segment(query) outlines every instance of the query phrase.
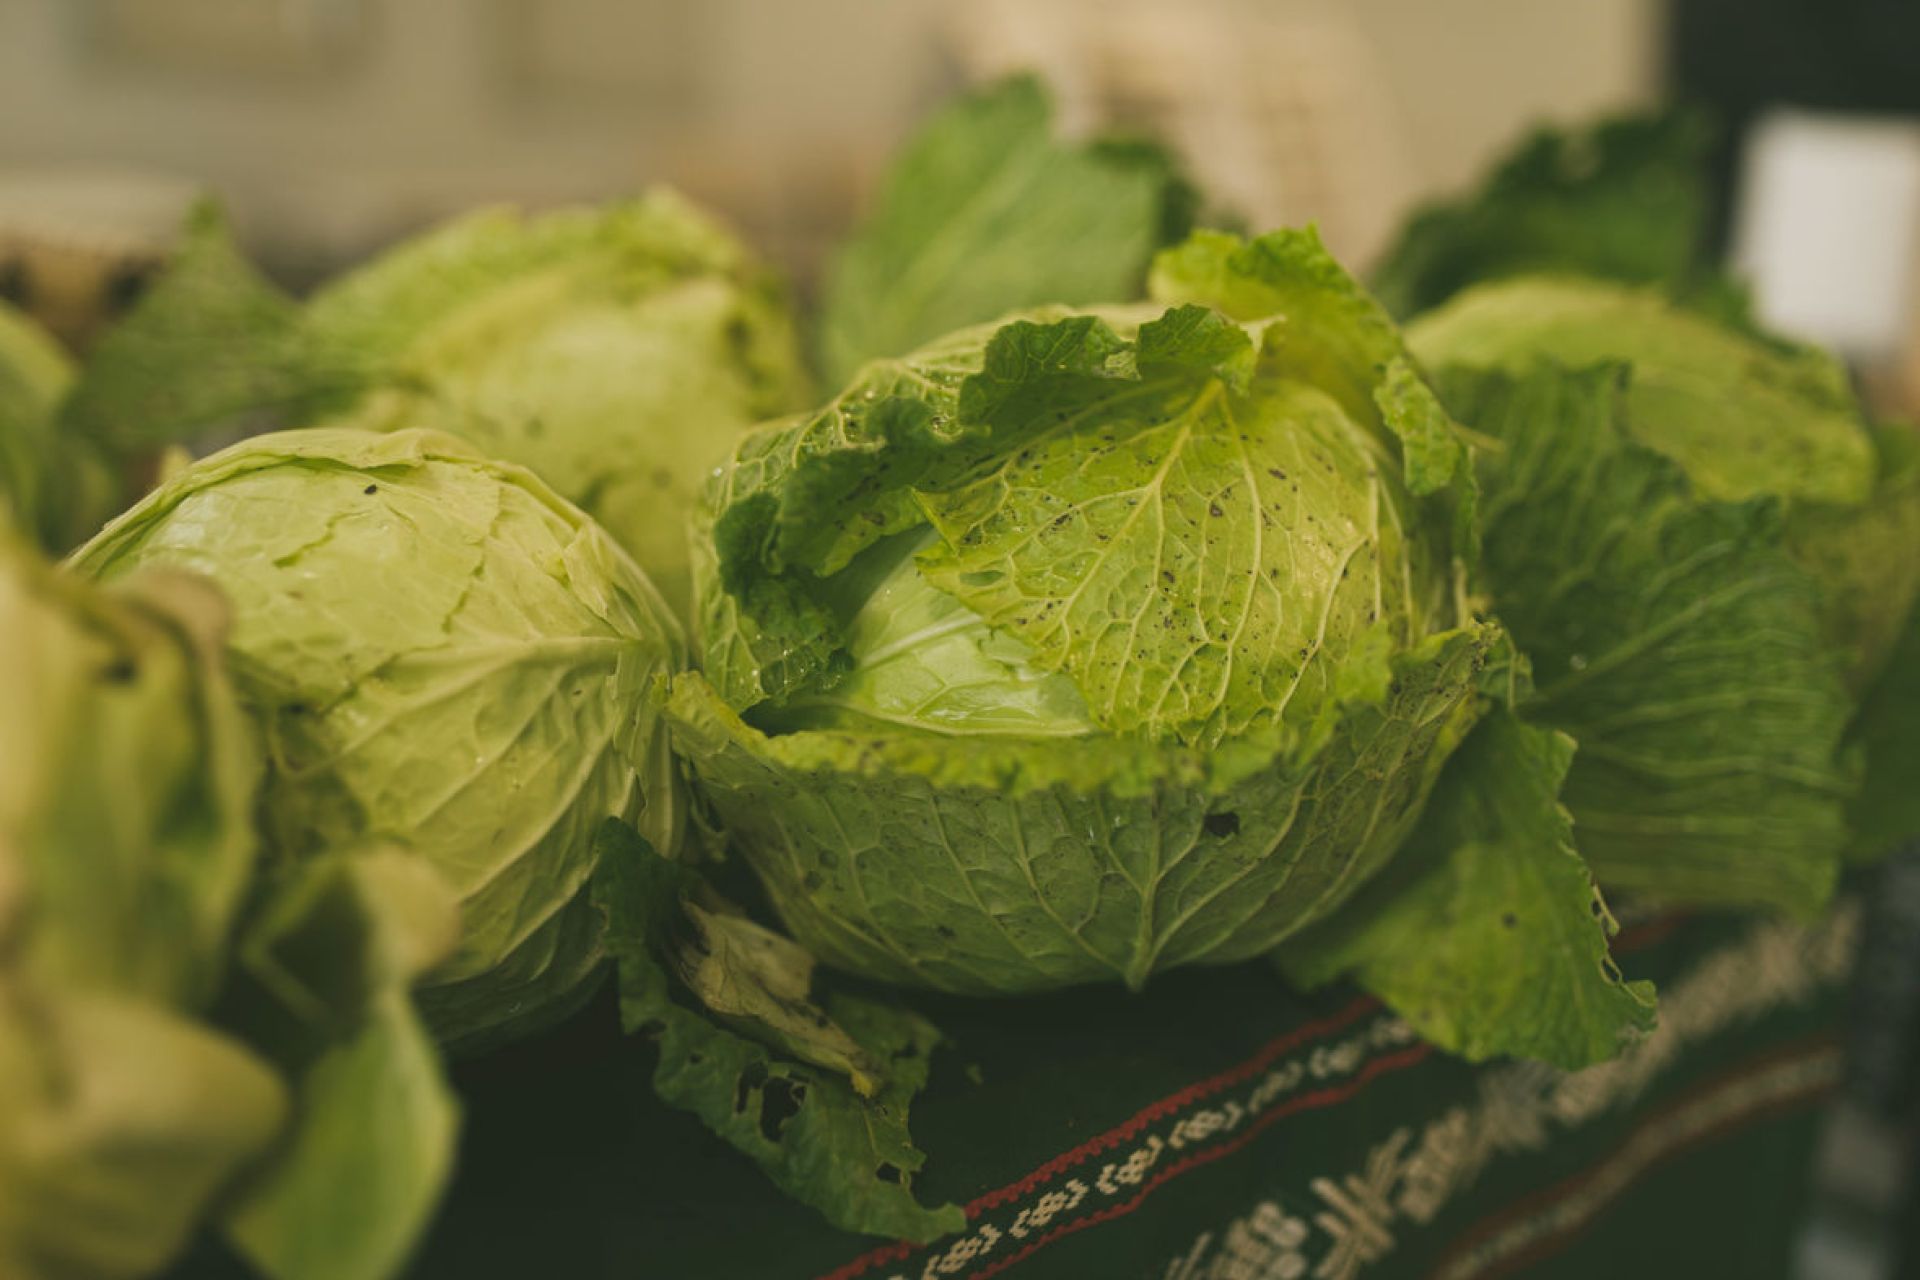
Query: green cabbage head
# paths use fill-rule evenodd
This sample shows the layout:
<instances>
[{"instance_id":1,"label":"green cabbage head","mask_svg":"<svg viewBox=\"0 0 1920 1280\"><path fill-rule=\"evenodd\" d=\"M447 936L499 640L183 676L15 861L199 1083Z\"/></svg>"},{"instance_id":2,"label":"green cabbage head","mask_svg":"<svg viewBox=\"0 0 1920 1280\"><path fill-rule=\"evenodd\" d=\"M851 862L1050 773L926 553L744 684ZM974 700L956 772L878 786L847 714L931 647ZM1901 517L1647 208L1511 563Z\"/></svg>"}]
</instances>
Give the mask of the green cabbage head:
<instances>
[{"instance_id":1,"label":"green cabbage head","mask_svg":"<svg viewBox=\"0 0 1920 1280\"><path fill-rule=\"evenodd\" d=\"M1476 677L1498 631L1471 616L1456 592L1464 450L1385 318L1307 234L1279 233L1251 244L1205 236L1161 259L1156 283L1178 305L1043 311L949 336L905 357L869 363L825 409L749 435L708 490L697 547L705 672L677 680L669 714L703 794L801 942L834 964L880 978L967 993L1015 992L1114 978L1136 985L1167 966L1253 957L1331 911L1389 860L1415 821L1444 761L1478 716ZM1203 302L1258 300L1259 318L1242 324Z\"/></svg>"},{"instance_id":2,"label":"green cabbage head","mask_svg":"<svg viewBox=\"0 0 1920 1280\"><path fill-rule=\"evenodd\" d=\"M443 1039L472 1040L545 1019L578 995L601 957L599 918L582 892L593 869L592 834L608 815L635 820L660 849L676 848L684 814L659 712L667 674L685 664L683 635L645 576L600 528L524 469L487 460L461 441L433 432L317 428L257 437L204 460L168 480L76 554L78 568L109 583L154 565L194 570L216 581L235 614L227 645L234 676L264 735L270 766L262 803L267 834L277 856L294 861L376 840L421 857L460 898L463 931L457 952L426 976L421 1005Z\"/></svg>"},{"instance_id":3,"label":"green cabbage head","mask_svg":"<svg viewBox=\"0 0 1920 1280\"><path fill-rule=\"evenodd\" d=\"M1478 457L1485 515L1485 580L1495 609L1531 659L1536 686L1528 715L1579 739L1565 789L1584 851L1603 883L1679 900L1812 911L1827 899L1848 841L1857 749L1842 747L1859 695L1891 652L1920 585L1920 468L1906 432L1869 429L1833 361L1677 305L1660 291L1566 277L1526 277L1470 288L1411 324L1408 337L1458 417L1498 443ZM1875 745L1866 763L1875 778L1899 771L1900 750Z\"/></svg>"},{"instance_id":4,"label":"green cabbage head","mask_svg":"<svg viewBox=\"0 0 1920 1280\"><path fill-rule=\"evenodd\" d=\"M307 341L320 361L359 371L348 383L366 389L347 397L357 426L412 427L436 421L498 458L526 466L593 516L637 559L677 611L688 608L686 522L704 479L747 425L801 408L808 396L786 292L775 276L726 231L687 202L664 189L625 203L525 216L507 209L478 212L408 242L318 292L303 314Z\"/></svg>"},{"instance_id":5,"label":"green cabbage head","mask_svg":"<svg viewBox=\"0 0 1920 1280\"><path fill-rule=\"evenodd\" d=\"M1823 625L1851 685L1859 689L1880 669L1920 588L1920 472L1903 429L1869 430L1839 365L1819 351L1787 346L1679 306L1661 291L1569 277L1529 277L1472 288L1410 325L1407 340L1430 367L1450 365L1521 372L1543 357L1573 368L1611 361L1630 365L1623 422L1631 440L1677 463L1695 495L1713 501L1771 500L1784 508L1787 538L1797 558L1826 585Z\"/></svg>"},{"instance_id":6,"label":"green cabbage head","mask_svg":"<svg viewBox=\"0 0 1920 1280\"><path fill-rule=\"evenodd\" d=\"M0 1275L130 1277L153 1274L183 1245L210 1201L266 1150L288 1116L289 1094L272 1065L203 1020L223 985L232 932L257 860L251 813L259 770L250 726L218 662L225 610L211 587L178 574L144 573L106 590L60 574L9 539L0 539Z\"/></svg>"}]
</instances>

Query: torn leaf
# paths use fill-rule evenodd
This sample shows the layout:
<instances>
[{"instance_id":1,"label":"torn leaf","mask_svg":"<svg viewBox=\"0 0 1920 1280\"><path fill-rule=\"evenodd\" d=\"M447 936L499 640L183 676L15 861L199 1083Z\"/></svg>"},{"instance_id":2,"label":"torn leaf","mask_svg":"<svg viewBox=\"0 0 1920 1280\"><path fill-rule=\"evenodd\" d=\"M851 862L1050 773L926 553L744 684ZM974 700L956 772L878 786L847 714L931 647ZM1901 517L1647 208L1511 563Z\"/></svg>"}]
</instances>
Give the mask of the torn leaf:
<instances>
[{"instance_id":1,"label":"torn leaf","mask_svg":"<svg viewBox=\"0 0 1920 1280\"><path fill-rule=\"evenodd\" d=\"M924 1207L912 1196L911 1181L926 1157L913 1146L907 1127L908 1103L924 1086L937 1031L923 1018L852 997L835 1000L830 1011L836 1028L867 1062L886 1064L886 1078L872 1080L871 1096L862 1097L845 1075L809 1062L796 1061L684 1002L668 975L668 965L700 975L702 962L665 959L684 947L687 928L713 929L716 916L695 906L692 926L681 906L695 880L686 868L663 859L630 827L611 819L601 827L593 897L608 918L607 947L616 964L623 1022L629 1031L650 1030L661 1048L652 1083L663 1101L694 1114L719 1136L755 1161L784 1192L812 1206L842 1230L924 1242L965 1226L959 1206ZM775 966L776 977L745 978L728 961L751 962L782 954L726 918L718 920L716 952L706 960L704 985L732 1007L727 1023L787 1005L795 991L796 968ZM777 1041L794 1032L792 1025L776 1020L766 1032Z\"/></svg>"}]
</instances>

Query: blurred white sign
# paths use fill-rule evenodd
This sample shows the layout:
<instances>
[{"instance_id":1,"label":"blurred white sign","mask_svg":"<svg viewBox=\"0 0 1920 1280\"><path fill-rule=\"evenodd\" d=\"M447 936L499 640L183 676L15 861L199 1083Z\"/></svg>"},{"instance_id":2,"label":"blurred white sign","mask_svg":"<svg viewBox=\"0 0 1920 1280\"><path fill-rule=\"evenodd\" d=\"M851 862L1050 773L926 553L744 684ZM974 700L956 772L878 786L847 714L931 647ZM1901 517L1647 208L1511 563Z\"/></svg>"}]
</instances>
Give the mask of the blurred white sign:
<instances>
[{"instance_id":1,"label":"blurred white sign","mask_svg":"<svg viewBox=\"0 0 1920 1280\"><path fill-rule=\"evenodd\" d=\"M1759 317L1772 328L1825 343L1856 359L1875 361L1893 356L1911 331L1920 302L1920 120L1782 110L1765 115L1749 138L1736 212L1734 260L1753 286Z\"/></svg>"}]
</instances>

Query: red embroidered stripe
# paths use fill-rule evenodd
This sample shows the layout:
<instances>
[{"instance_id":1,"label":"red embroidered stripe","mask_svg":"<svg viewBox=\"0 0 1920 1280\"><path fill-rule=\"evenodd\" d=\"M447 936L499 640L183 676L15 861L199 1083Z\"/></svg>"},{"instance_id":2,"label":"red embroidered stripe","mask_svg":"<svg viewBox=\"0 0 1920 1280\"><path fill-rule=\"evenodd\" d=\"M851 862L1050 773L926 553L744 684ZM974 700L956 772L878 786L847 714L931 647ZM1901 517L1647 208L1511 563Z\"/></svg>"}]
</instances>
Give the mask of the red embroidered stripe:
<instances>
[{"instance_id":1,"label":"red embroidered stripe","mask_svg":"<svg viewBox=\"0 0 1920 1280\"><path fill-rule=\"evenodd\" d=\"M1237 1152L1261 1133L1268 1125L1286 1116L1347 1101L1378 1076L1412 1067L1433 1053L1433 1045L1422 1043L1369 1062L1348 1082L1296 1097L1265 1112L1236 1138L1203 1150L1174 1163L1149 1179L1139 1192L1126 1201L1061 1225L1010 1255L1002 1257L974 1274L970 1280L984 1280L1026 1259L1062 1236L1133 1213L1157 1188L1195 1168Z\"/></svg>"},{"instance_id":2,"label":"red embroidered stripe","mask_svg":"<svg viewBox=\"0 0 1920 1280\"><path fill-rule=\"evenodd\" d=\"M1253 1077L1287 1053L1334 1034L1382 1007L1372 996L1361 996L1332 1015L1303 1025L1267 1043L1247 1059L1212 1076L1190 1084L1146 1106L1125 1121L1052 1158L1015 1181L976 1197L964 1207L969 1222L994 1208L1027 1194L1068 1170L1138 1135L1145 1127L1193 1103ZM1273 1121L1288 1114L1344 1100L1382 1072L1417 1062L1430 1052L1430 1046L1422 1045L1369 1062L1351 1082L1297 1097L1263 1114L1248 1130L1231 1141L1195 1154L1159 1173L1129 1201L1067 1223L978 1274L991 1275L1030 1255L1049 1240L1132 1211L1150 1192L1180 1172L1238 1150ZM878 1266L902 1261L925 1248L904 1240L879 1246L822 1276L817 1280L854 1280ZM1622 931L1613 941L1613 951L1624 953L1649 948L1667 939L1687 919L1687 913L1671 913Z\"/></svg>"},{"instance_id":3,"label":"red embroidered stripe","mask_svg":"<svg viewBox=\"0 0 1920 1280\"><path fill-rule=\"evenodd\" d=\"M1052 1158L1019 1179L973 1199L964 1208L970 1222L986 1211L1026 1194L1098 1154L1128 1141L1150 1124L1194 1102L1249 1079L1287 1053L1311 1041L1336 1033L1381 1006L1372 996L1362 996L1328 1017L1303 1025L1265 1044L1253 1056L1212 1076L1193 1083L1146 1106L1125 1121ZM876 1266L905 1259L917 1250L910 1242L900 1241L876 1248L823 1276L819 1280L852 1280Z\"/></svg>"},{"instance_id":4,"label":"red embroidered stripe","mask_svg":"<svg viewBox=\"0 0 1920 1280\"><path fill-rule=\"evenodd\" d=\"M1069 1169L1136 1136L1150 1124L1212 1094L1250 1079L1282 1056L1306 1043L1338 1032L1381 1006L1377 1000L1369 996L1356 999L1337 1013L1302 1026L1267 1043L1251 1057L1234 1066L1181 1089L1142 1109L1124 1122L1055 1157L1018 1180L974 1199L966 1205L968 1219L1027 1193Z\"/></svg>"}]
</instances>

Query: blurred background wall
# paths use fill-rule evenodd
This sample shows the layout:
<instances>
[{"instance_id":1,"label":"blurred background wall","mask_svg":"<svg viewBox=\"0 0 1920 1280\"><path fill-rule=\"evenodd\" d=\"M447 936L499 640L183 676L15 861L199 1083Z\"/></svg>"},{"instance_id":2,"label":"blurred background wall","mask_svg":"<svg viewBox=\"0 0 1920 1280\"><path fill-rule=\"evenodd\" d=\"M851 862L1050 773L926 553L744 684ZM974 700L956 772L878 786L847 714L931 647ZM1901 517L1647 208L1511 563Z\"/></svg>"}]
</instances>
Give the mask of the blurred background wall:
<instances>
[{"instance_id":1,"label":"blurred background wall","mask_svg":"<svg viewBox=\"0 0 1920 1280\"><path fill-rule=\"evenodd\" d=\"M1100 4L939 3L931 0L15 0L0 1L0 211L79 205L118 236L165 226L170 176L208 185L228 202L251 246L285 278L315 277L445 212L496 198L542 203L617 193L666 180L717 206L805 278L822 245L850 219L877 161L924 109L964 79L1012 61L1075 62L1076 32L1123 31ZM1253 223L1318 216L1349 256L1370 253L1406 201L1463 183L1525 118L1578 115L1647 98L1656 87L1656 1L1362 0L1326 4L1191 0L1188 4L1119 6L1160 15L1134 47L1097 50L1078 78L1082 122L1117 103L1183 94L1264 105L1272 140L1263 181L1234 180L1245 146L1219 123L1183 139L1201 163L1220 151L1223 183ZM1167 31L1198 33L1174 59L1139 56ZM76 170L88 170L89 198L75 199Z\"/></svg>"},{"instance_id":2,"label":"blurred background wall","mask_svg":"<svg viewBox=\"0 0 1920 1280\"><path fill-rule=\"evenodd\" d=\"M723 213L806 290L834 239L856 217L884 155L924 111L962 84L1020 65L1045 70L1070 126L1148 128L1181 148L1205 190L1248 227L1317 222L1334 251L1363 271L1410 204L1463 186L1526 126L1680 97L1706 101L1730 127L1717 167L1728 207L1721 231L1757 285L1762 314L1778 327L1836 344L1875 375L1896 410L1920 413L1920 3L1902 0L768 0L0 0L0 296L24 302L76 344L134 294L197 191L225 201L250 252L287 284L306 285L445 214L490 200L552 205L670 183ZM1858 132L1853 115L1775 121L1779 104L1893 118L1893 128Z\"/></svg>"}]
</instances>

